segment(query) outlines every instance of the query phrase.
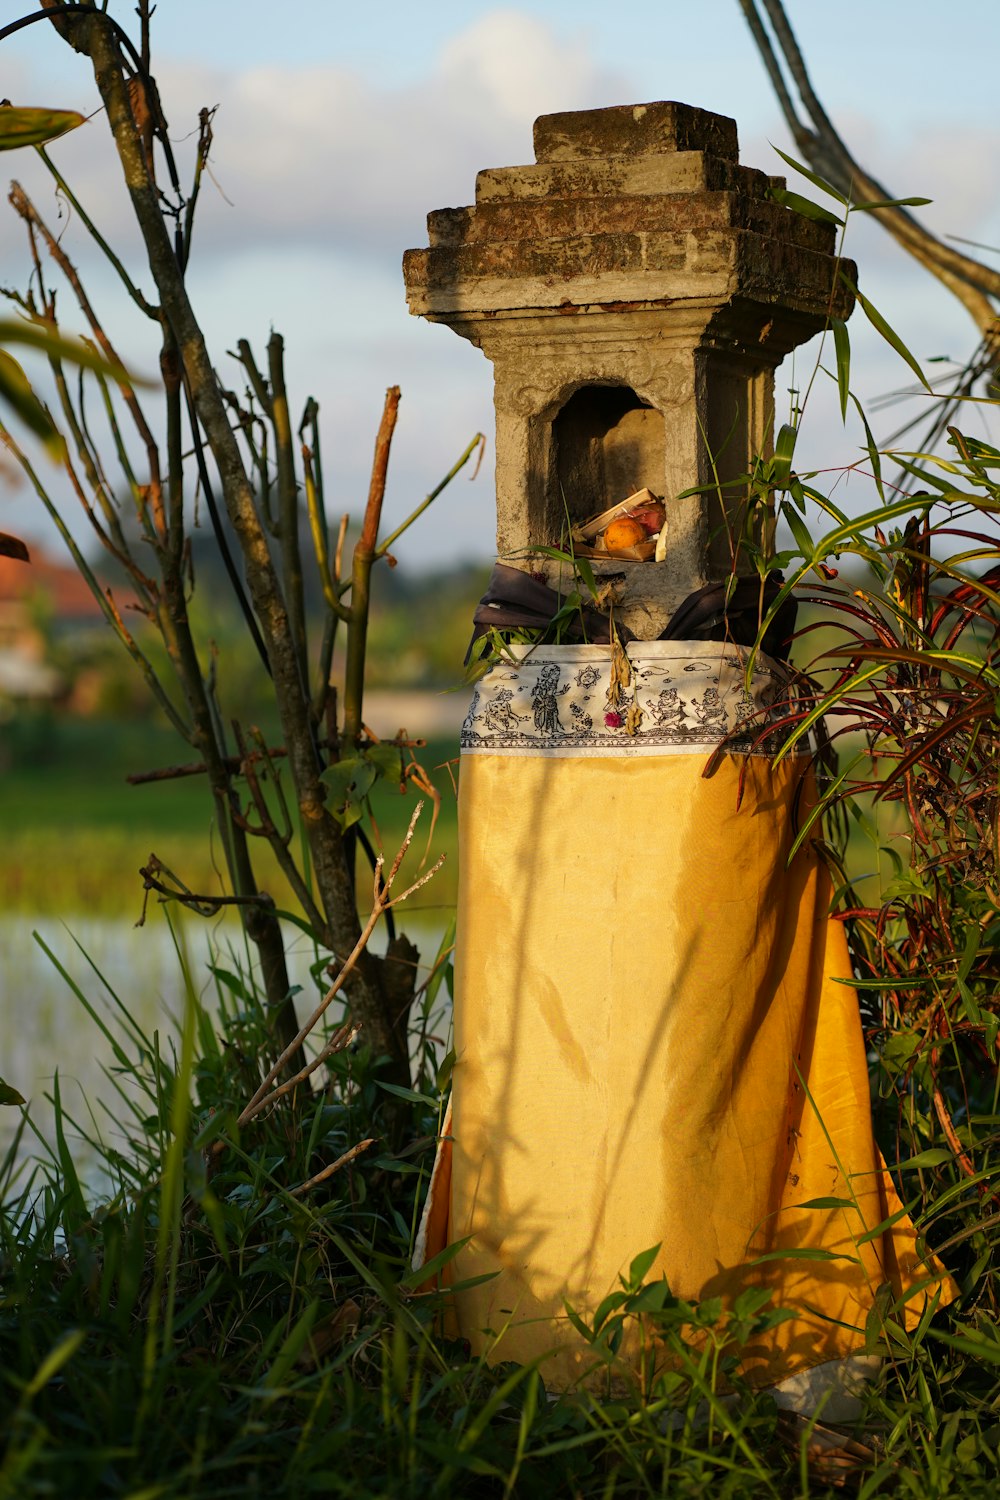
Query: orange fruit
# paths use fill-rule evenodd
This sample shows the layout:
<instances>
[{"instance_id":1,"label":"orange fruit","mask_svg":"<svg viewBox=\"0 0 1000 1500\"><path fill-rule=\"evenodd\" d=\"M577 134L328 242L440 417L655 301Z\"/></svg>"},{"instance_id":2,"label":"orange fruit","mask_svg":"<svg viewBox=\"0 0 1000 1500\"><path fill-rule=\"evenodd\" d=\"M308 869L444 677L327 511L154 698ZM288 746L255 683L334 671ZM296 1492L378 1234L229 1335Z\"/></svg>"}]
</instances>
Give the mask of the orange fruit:
<instances>
[{"instance_id":1,"label":"orange fruit","mask_svg":"<svg viewBox=\"0 0 1000 1500\"><path fill-rule=\"evenodd\" d=\"M647 534L642 524L630 516L621 516L612 521L603 533L605 549L610 553L617 553L628 549L644 541Z\"/></svg>"}]
</instances>

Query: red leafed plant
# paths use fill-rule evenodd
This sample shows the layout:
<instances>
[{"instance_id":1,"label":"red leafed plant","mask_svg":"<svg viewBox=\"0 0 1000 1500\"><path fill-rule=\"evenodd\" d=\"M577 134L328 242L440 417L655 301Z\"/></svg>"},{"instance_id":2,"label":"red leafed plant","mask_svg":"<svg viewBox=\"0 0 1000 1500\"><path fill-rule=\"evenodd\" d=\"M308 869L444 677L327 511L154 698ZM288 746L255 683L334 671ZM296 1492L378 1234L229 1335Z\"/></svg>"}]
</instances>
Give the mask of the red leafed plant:
<instances>
[{"instance_id":1,"label":"red leafed plant","mask_svg":"<svg viewBox=\"0 0 1000 1500\"><path fill-rule=\"evenodd\" d=\"M779 560L803 559L790 573L808 617L797 638L797 656L805 665L786 719L786 749L821 720L839 757L800 833L800 841L820 816L825 822L824 850L837 878L837 915L848 922L869 1039L880 1055L882 1096L896 1101L896 1126L906 1155L923 1155L929 1167L953 1158L981 1195L991 1197L989 1159L994 1145L1000 1020L1000 716L1000 540L994 519L1000 510L1000 452L950 427L951 457L895 456L920 491L887 501L875 453L872 474L887 514L905 521L901 528L884 529L872 512L855 523L842 518L832 535ZM879 849L879 870L864 880L849 855L867 832ZM808 572L828 579L830 558L837 559L838 580L802 586ZM878 809L889 806L894 829L887 839L877 828ZM791 476L804 498L823 500ZM944 1136L939 1158L932 1143ZM866 576L850 575L859 562Z\"/></svg>"}]
</instances>

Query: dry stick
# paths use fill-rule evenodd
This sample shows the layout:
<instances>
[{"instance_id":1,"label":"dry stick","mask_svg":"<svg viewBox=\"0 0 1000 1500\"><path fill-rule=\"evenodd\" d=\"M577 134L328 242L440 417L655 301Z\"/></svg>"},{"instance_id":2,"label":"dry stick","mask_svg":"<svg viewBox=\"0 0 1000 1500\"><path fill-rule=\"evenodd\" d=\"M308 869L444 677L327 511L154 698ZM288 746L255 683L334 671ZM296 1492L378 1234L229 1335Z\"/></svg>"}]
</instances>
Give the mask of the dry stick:
<instances>
[{"instance_id":1,"label":"dry stick","mask_svg":"<svg viewBox=\"0 0 1000 1500\"><path fill-rule=\"evenodd\" d=\"M456 476L478 449L476 468L470 478L475 479L481 463L486 443L485 435L477 433L458 460L439 483L409 515L376 549L376 558L384 557L393 543L415 522Z\"/></svg>"},{"instance_id":2,"label":"dry stick","mask_svg":"<svg viewBox=\"0 0 1000 1500\"><path fill-rule=\"evenodd\" d=\"M293 1076L274 1089L256 1104L252 1110L245 1110L240 1118L244 1125L254 1118L304 1081L333 1055L347 1049L357 1037L361 1029L360 1023L348 1021L336 1031L334 1035L317 1056L304 1066Z\"/></svg>"},{"instance_id":3,"label":"dry stick","mask_svg":"<svg viewBox=\"0 0 1000 1500\"><path fill-rule=\"evenodd\" d=\"M79 421L71 399L62 360L57 354L49 352L49 361L65 418L70 428L73 441L104 518L104 528L99 521L92 505L85 497L71 469L68 442L63 455L63 461L80 502L101 543L125 569L133 573L151 600L155 590L151 581L140 573L130 557L111 492L100 465L100 460L86 427L83 408L83 368L79 370ZM34 225L29 219L26 224L34 272L43 306L39 312L30 291L27 297L13 296L35 324L58 336L60 331L56 316L56 297L46 286L43 266Z\"/></svg>"},{"instance_id":4,"label":"dry stick","mask_svg":"<svg viewBox=\"0 0 1000 1500\"><path fill-rule=\"evenodd\" d=\"M321 492L313 462L313 450L304 442L301 446L301 453L308 514L316 562L325 601L334 618L350 622L351 617L350 608L342 603L330 566L325 516L323 512Z\"/></svg>"},{"instance_id":5,"label":"dry stick","mask_svg":"<svg viewBox=\"0 0 1000 1500\"><path fill-rule=\"evenodd\" d=\"M964 1174L970 1177L976 1176L977 1168L961 1144L939 1087L935 1087L933 1094L933 1101L938 1118L951 1150ZM980 1192L984 1191L981 1185Z\"/></svg>"},{"instance_id":6,"label":"dry stick","mask_svg":"<svg viewBox=\"0 0 1000 1500\"><path fill-rule=\"evenodd\" d=\"M207 768L201 761L177 764L145 772L129 773L125 779L128 784L137 785L204 774ZM246 763L252 763L262 759L271 760L287 757L288 753L286 746L276 746L248 752L247 756L225 756L223 762L227 769L238 774ZM402 748L422 748L427 744L424 738L407 738L391 742L400 744ZM340 741L325 737L318 742L322 748L336 749Z\"/></svg>"},{"instance_id":7,"label":"dry stick","mask_svg":"<svg viewBox=\"0 0 1000 1500\"><path fill-rule=\"evenodd\" d=\"M85 451L94 469L95 476L101 487L99 497L107 524L121 551L127 553L128 547L121 525L117 502L113 497L114 492L97 443L92 435L86 409L85 388L85 372L79 368L77 375L76 409L79 417L79 427L85 446ZM63 375L63 381L68 392L68 386ZM131 568L136 569L137 565L132 561ZM102 401L105 393L101 391Z\"/></svg>"},{"instance_id":8,"label":"dry stick","mask_svg":"<svg viewBox=\"0 0 1000 1500\"><path fill-rule=\"evenodd\" d=\"M159 309L149 302L132 281L125 267L112 248L103 238L43 146L37 146L36 150L55 181L60 194L64 197L119 276L134 303L150 319L157 321L160 315Z\"/></svg>"},{"instance_id":9,"label":"dry stick","mask_svg":"<svg viewBox=\"0 0 1000 1500\"><path fill-rule=\"evenodd\" d=\"M282 577L285 603L303 686L307 681L308 656L305 619L304 585L298 535L299 507L294 461L293 439L284 374L284 341L279 333L273 331L267 347L271 402L269 415L275 440L275 457L277 473L279 530Z\"/></svg>"},{"instance_id":10,"label":"dry stick","mask_svg":"<svg viewBox=\"0 0 1000 1500\"><path fill-rule=\"evenodd\" d=\"M830 120L813 88L801 53L780 0L763 0L796 86L814 124L819 145L829 153L839 167L846 196L853 197L852 186L857 185L869 200L877 200L892 197L883 186L869 175L854 159ZM906 208L897 206L876 211L891 232L916 258L929 267L958 295L965 300L955 281L982 294L1000 295L1000 273L950 248L926 230ZM984 332L996 324L996 311L986 302L986 320L981 322L970 300L967 305Z\"/></svg>"},{"instance_id":11,"label":"dry stick","mask_svg":"<svg viewBox=\"0 0 1000 1500\"><path fill-rule=\"evenodd\" d=\"M139 524L142 528L143 538L153 544L157 541L155 530L148 515L145 497L147 492L138 480L127 451L108 382L99 371L94 374L101 394L106 418L112 437L119 466L129 487Z\"/></svg>"},{"instance_id":12,"label":"dry stick","mask_svg":"<svg viewBox=\"0 0 1000 1500\"><path fill-rule=\"evenodd\" d=\"M261 787L254 763L250 758L246 746L246 737L238 719L232 718L231 725L240 755L240 773L244 778L259 816L259 825L253 828L247 815L240 813L240 822L245 831L255 836L266 837L269 841L275 837L287 848L293 834L293 826L274 765L267 753L267 748L259 731L254 732L258 747L257 759L264 759L265 778L269 772L279 803L279 813L284 831L279 830Z\"/></svg>"},{"instance_id":13,"label":"dry stick","mask_svg":"<svg viewBox=\"0 0 1000 1500\"><path fill-rule=\"evenodd\" d=\"M344 513L341 517L334 557L334 580L339 586L342 574L343 554L350 517L348 513Z\"/></svg>"},{"instance_id":14,"label":"dry stick","mask_svg":"<svg viewBox=\"0 0 1000 1500\"><path fill-rule=\"evenodd\" d=\"M330 677L339 617L331 612L326 619L319 655L316 692L312 704L314 719L318 722L326 711L329 715L331 736L336 732L336 715L335 694L331 688ZM334 556L332 579L339 600L344 547L349 523L349 515L345 513L341 516ZM339 754L339 736L332 748Z\"/></svg>"},{"instance_id":15,"label":"dry stick","mask_svg":"<svg viewBox=\"0 0 1000 1500\"><path fill-rule=\"evenodd\" d=\"M325 1168L304 1183L291 1190L291 1196L301 1195L326 1180L342 1167L348 1164L359 1155L375 1143L376 1138L369 1138L358 1143Z\"/></svg>"},{"instance_id":16,"label":"dry stick","mask_svg":"<svg viewBox=\"0 0 1000 1500\"><path fill-rule=\"evenodd\" d=\"M354 548L351 587L351 615L344 683L344 741L349 754L356 747L361 731L370 583L371 572L374 561L391 445L397 418L400 393L398 386L387 388L373 459L369 493L360 537Z\"/></svg>"},{"instance_id":17,"label":"dry stick","mask_svg":"<svg viewBox=\"0 0 1000 1500\"><path fill-rule=\"evenodd\" d=\"M150 863L140 868L138 873L143 877L144 888L147 892L151 890L167 899L177 900L181 905L189 906L201 915L208 916L215 915L223 906L274 908L273 899L266 892L247 895L223 895L201 894L192 892L178 882L177 887L172 887L159 880L154 872L153 855ZM164 869L157 860L155 868Z\"/></svg>"},{"instance_id":18,"label":"dry stick","mask_svg":"<svg viewBox=\"0 0 1000 1500\"><path fill-rule=\"evenodd\" d=\"M195 208L200 194L202 176L207 169L212 176L208 166L213 140L212 121L218 105L210 109L203 106L199 112L199 131L195 162L195 168L191 191L185 207L185 219L183 233L183 249L181 255L182 270L186 270L190 256Z\"/></svg>"},{"instance_id":19,"label":"dry stick","mask_svg":"<svg viewBox=\"0 0 1000 1500\"><path fill-rule=\"evenodd\" d=\"M389 899L390 890L401 863L411 843L416 823L423 806L422 800L416 806L406 834L384 883L382 879L383 857L378 856L374 873L373 890L374 901L371 913L356 944L324 997L296 1036L273 1065L237 1121L238 1128L250 1117L254 1108L265 1096L292 1053L302 1045L334 999L365 949L379 919L387 909L402 902L429 881L444 863L444 854L432 868L397 897Z\"/></svg>"},{"instance_id":20,"label":"dry stick","mask_svg":"<svg viewBox=\"0 0 1000 1500\"><path fill-rule=\"evenodd\" d=\"M240 814L239 821L247 833L265 837L281 869L297 897L310 924L323 944L331 947L331 937L328 926L289 850L293 827L281 786L271 758L258 733L260 748L255 755L245 753L243 735L238 723L235 719L233 727L243 758L240 770L245 778L260 819L260 826L254 830ZM263 759L270 774L280 806L285 829L283 834L276 826L252 762Z\"/></svg>"},{"instance_id":21,"label":"dry stick","mask_svg":"<svg viewBox=\"0 0 1000 1500\"><path fill-rule=\"evenodd\" d=\"M102 327L90 303L76 269L17 182L12 182L8 197L15 211L41 234L51 255L74 291L81 310L89 323L95 338L106 358L117 366L122 363ZM157 533L164 537L165 527L157 446L134 392L128 384L120 382L119 389L146 450L150 473L150 496Z\"/></svg>"}]
</instances>

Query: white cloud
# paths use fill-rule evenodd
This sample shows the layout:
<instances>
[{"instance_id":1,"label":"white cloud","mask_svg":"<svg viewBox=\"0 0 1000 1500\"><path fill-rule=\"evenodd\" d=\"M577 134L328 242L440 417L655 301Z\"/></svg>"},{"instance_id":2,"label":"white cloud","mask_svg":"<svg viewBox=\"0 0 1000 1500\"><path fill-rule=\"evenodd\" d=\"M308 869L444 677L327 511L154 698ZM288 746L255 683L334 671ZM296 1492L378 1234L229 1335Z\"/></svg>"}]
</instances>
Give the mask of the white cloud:
<instances>
[{"instance_id":1,"label":"white cloud","mask_svg":"<svg viewBox=\"0 0 1000 1500\"><path fill-rule=\"evenodd\" d=\"M522 127L539 113L586 107L596 102L605 103L625 102L622 77L598 68L591 56L584 34L560 34L544 22L515 8L491 12L450 40L442 52L437 78L452 99L464 99L476 118L487 110L504 115L511 124ZM618 91L613 98L607 90Z\"/></svg>"},{"instance_id":2,"label":"white cloud","mask_svg":"<svg viewBox=\"0 0 1000 1500\"><path fill-rule=\"evenodd\" d=\"M377 79L329 64L308 67L262 66L237 73L182 59L161 59L156 73L183 179L189 173L199 108L217 105L211 180L205 181L195 230L200 250L234 250L251 241L258 248L303 242L382 257L395 268L404 247L425 243L424 217L431 207L471 201L477 168L531 159L531 122L539 112L619 102L630 94L627 80L595 63L581 34L565 33L519 10L488 12L450 40L420 86L382 87ZM111 235L124 231L130 216L101 119L60 145L58 158L79 197ZM31 162L16 165L28 175Z\"/></svg>"}]
</instances>

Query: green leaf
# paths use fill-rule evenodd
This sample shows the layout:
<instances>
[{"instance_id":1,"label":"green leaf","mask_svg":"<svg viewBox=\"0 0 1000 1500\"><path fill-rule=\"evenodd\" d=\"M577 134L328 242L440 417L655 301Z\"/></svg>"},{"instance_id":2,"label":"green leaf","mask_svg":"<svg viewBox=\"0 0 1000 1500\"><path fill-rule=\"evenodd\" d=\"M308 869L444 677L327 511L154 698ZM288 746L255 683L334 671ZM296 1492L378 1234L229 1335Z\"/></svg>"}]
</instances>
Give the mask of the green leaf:
<instances>
[{"instance_id":1,"label":"green leaf","mask_svg":"<svg viewBox=\"0 0 1000 1500\"><path fill-rule=\"evenodd\" d=\"M56 1141L56 1154L61 1168L63 1195L62 1202L63 1224L68 1234L76 1233L87 1220L88 1216L83 1191L72 1154L69 1149L65 1132L65 1115L62 1106L59 1073L57 1068L53 1076L53 1093L51 1097Z\"/></svg>"},{"instance_id":2,"label":"green leaf","mask_svg":"<svg viewBox=\"0 0 1000 1500\"><path fill-rule=\"evenodd\" d=\"M845 285L852 291L870 323L899 355L911 369L928 392L933 394L932 389L927 381L919 364L900 338L877 310L851 281L842 269L839 276Z\"/></svg>"},{"instance_id":3,"label":"green leaf","mask_svg":"<svg viewBox=\"0 0 1000 1500\"><path fill-rule=\"evenodd\" d=\"M0 1078L0 1106L24 1106L25 1100L17 1090Z\"/></svg>"},{"instance_id":4,"label":"green leaf","mask_svg":"<svg viewBox=\"0 0 1000 1500\"><path fill-rule=\"evenodd\" d=\"M587 558L574 558L574 566L579 577L588 590L592 597L596 599L598 591L593 568Z\"/></svg>"},{"instance_id":5,"label":"green leaf","mask_svg":"<svg viewBox=\"0 0 1000 1500\"><path fill-rule=\"evenodd\" d=\"M957 977L957 983L962 1001L962 1007L967 1019L975 1026L983 1025L983 1015L976 999L963 978Z\"/></svg>"},{"instance_id":6,"label":"green leaf","mask_svg":"<svg viewBox=\"0 0 1000 1500\"><path fill-rule=\"evenodd\" d=\"M450 950L454 947L456 930L456 918L453 913L442 935L438 949L431 967L432 971L426 987L425 998L426 1007L428 1012L435 1002L442 983L446 980L450 994L452 990L453 966L446 961Z\"/></svg>"},{"instance_id":7,"label":"green leaf","mask_svg":"<svg viewBox=\"0 0 1000 1500\"><path fill-rule=\"evenodd\" d=\"M44 1387L72 1357L85 1339L87 1332L83 1329L73 1329L64 1335L42 1362L35 1374L25 1388L24 1394L25 1400L30 1400L41 1391Z\"/></svg>"},{"instance_id":8,"label":"green leaf","mask_svg":"<svg viewBox=\"0 0 1000 1500\"><path fill-rule=\"evenodd\" d=\"M456 1294L490 1282L499 1276L499 1271L493 1271L465 1278L459 1281L449 1284L449 1292L452 1297Z\"/></svg>"},{"instance_id":9,"label":"green leaf","mask_svg":"<svg viewBox=\"0 0 1000 1500\"><path fill-rule=\"evenodd\" d=\"M53 359L61 359L116 380L123 380L135 385L147 385L151 383L131 376L123 366L106 358L79 340L65 337L48 327L43 327L18 319L0 319L0 345L17 344L38 350Z\"/></svg>"},{"instance_id":10,"label":"green leaf","mask_svg":"<svg viewBox=\"0 0 1000 1500\"><path fill-rule=\"evenodd\" d=\"M773 1294L771 1289L758 1287L750 1287L740 1294L732 1304L732 1311L735 1317L740 1319L753 1318L769 1303Z\"/></svg>"},{"instance_id":11,"label":"green leaf","mask_svg":"<svg viewBox=\"0 0 1000 1500\"><path fill-rule=\"evenodd\" d=\"M79 341L67 339L48 328L41 328L19 320L0 319L0 403L11 407L19 418L45 445L51 456L58 459L62 451L62 439L46 409L35 393L24 370L3 345L18 344L46 354L50 360L71 362L82 368L92 370L117 381L135 385L145 385L149 382L134 380L122 366L110 362ZM5 112L0 108L0 119Z\"/></svg>"},{"instance_id":12,"label":"green leaf","mask_svg":"<svg viewBox=\"0 0 1000 1500\"><path fill-rule=\"evenodd\" d=\"M866 760L867 752L861 751L843 766L836 779L825 790L822 796L815 801L805 818L801 819L799 828L786 860L786 867L790 866L796 854L808 837L814 825L834 802L835 797L840 788L859 764Z\"/></svg>"},{"instance_id":13,"label":"green leaf","mask_svg":"<svg viewBox=\"0 0 1000 1500\"><path fill-rule=\"evenodd\" d=\"M445 1094L450 1084L453 1070L456 1060L455 1048L451 1048L444 1057L438 1069L435 1084L439 1094Z\"/></svg>"},{"instance_id":14,"label":"green leaf","mask_svg":"<svg viewBox=\"0 0 1000 1500\"><path fill-rule=\"evenodd\" d=\"M41 402L35 394L26 374L18 362L5 349L0 349L0 400L13 409L16 414L34 434L42 440L51 451L58 448L59 440L57 430Z\"/></svg>"},{"instance_id":15,"label":"green leaf","mask_svg":"<svg viewBox=\"0 0 1000 1500\"><path fill-rule=\"evenodd\" d=\"M269 1390L280 1390L293 1373L295 1363L309 1338L320 1307L318 1300L313 1300L308 1303L284 1340L262 1382L262 1388Z\"/></svg>"},{"instance_id":16,"label":"green leaf","mask_svg":"<svg viewBox=\"0 0 1000 1500\"><path fill-rule=\"evenodd\" d=\"M991 1059L994 1063L997 1061L996 1048L997 1037L1000 1032L1000 1016L992 1013L986 1017L984 1029L984 1042Z\"/></svg>"},{"instance_id":17,"label":"green leaf","mask_svg":"<svg viewBox=\"0 0 1000 1500\"><path fill-rule=\"evenodd\" d=\"M855 1242L858 1247L880 1238L892 1228L896 1223L913 1214L918 1200L914 1199L909 1203L902 1206L887 1218L858 1236Z\"/></svg>"},{"instance_id":18,"label":"green leaf","mask_svg":"<svg viewBox=\"0 0 1000 1500\"><path fill-rule=\"evenodd\" d=\"M787 756L793 748L822 716L829 712L834 705L842 698L850 695L884 670L882 663L876 663L870 667L857 673L853 677L830 692L800 720L775 756L773 764L777 764ZM800 573L793 581L799 582Z\"/></svg>"},{"instance_id":19,"label":"green leaf","mask_svg":"<svg viewBox=\"0 0 1000 1500\"><path fill-rule=\"evenodd\" d=\"M846 323L840 319L832 318L831 323L834 336L837 370L837 379L842 418L845 423L850 393L849 389L850 373L850 340Z\"/></svg>"},{"instance_id":20,"label":"green leaf","mask_svg":"<svg viewBox=\"0 0 1000 1500\"><path fill-rule=\"evenodd\" d=\"M882 480L881 467L881 455L879 451L865 413L857 397L852 394L851 399L863 425L866 436L866 448L872 468L873 477L879 498L885 503L885 494Z\"/></svg>"},{"instance_id":21,"label":"green leaf","mask_svg":"<svg viewBox=\"0 0 1000 1500\"><path fill-rule=\"evenodd\" d=\"M620 1308L628 1298L628 1293L621 1291L615 1291L608 1294L598 1306L594 1314L593 1324L595 1331L600 1331L610 1314Z\"/></svg>"},{"instance_id":22,"label":"green leaf","mask_svg":"<svg viewBox=\"0 0 1000 1500\"><path fill-rule=\"evenodd\" d=\"M748 1262L747 1265L754 1266L773 1261L788 1259L799 1259L830 1262L841 1261L860 1264L857 1257L836 1254L819 1248L798 1247L764 1253Z\"/></svg>"},{"instance_id":23,"label":"green leaf","mask_svg":"<svg viewBox=\"0 0 1000 1500\"><path fill-rule=\"evenodd\" d=\"M630 1288L636 1288L641 1287L661 1248L660 1242L654 1246L638 1254L631 1262L627 1281Z\"/></svg>"},{"instance_id":24,"label":"green leaf","mask_svg":"<svg viewBox=\"0 0 1000 1500\"><path fill-rule=\"evenodd\" d=\"M39 145L56 138L85 123L87 118L78 112L70 110L57 110L33 107L15 107L7 105L0 107L0 150L10 150Z\"/></svg>"},{"instance_id":25,"label":"green leaf","mask_svg":"<svg viewBox=\"0 0 1000 1500\"><path fill-rule=\"evenodd\" d=\"M331 792L330 812L345 830L359 821L362 817L365 800L377 778L377 768L366 759L359 756L348 756L329 766L322 774L321 779Z\"/></svg>"},{"instance_id":26,"label":"green leaf","mask_svg":"<svg viewBox=\"0 0 1000 1500\"><path fill-rule=\"evenodd\" d=\"M812 557L815 545L807 527L789 502L783 501L780 508L781 513L791 530L800 553L807 561Z\"/></svg>"},{"instance_id":27,"label":"green leaf","mask_svg":"<svg viewBox=\"0 0 1000 1500\"><path fill-rule=\"evenodd\" d=\"M589 1343L594 1344L594 1334L587 1326L577 1312L564 1300L563 1306L568 1319L576 1331Z\"/></svg>"},{"instance_id":28,"label":"green leaf","mask_svg":"<svg viewBox=\"0 0 1000 1500\"><path fill-rule=\"evenodd\" d=\"M387 1092L408 1102L418 1103L432 1109L437 1107L437 1100L412 1089L379 1080L375 1080L378 1087Z\"/></svg>"},{"instance_id":29,"label":"green leaf","mask_svg":"<svg viewBox=\"0 0 1000 1500\"><path fill-rule=\"evenodd\" d=\"M778 148L772 147L784 162L810 181L816 186L846 207L850 207L849 200L845 197L825 179Z\"/></svg>"},{"instance_id":30,"label":"green leaf","mask_svg":"<svg viewBox=\"0 0 1000 1500\"><path fill-rule=\"evenodd\" d=\"M777 488L784 488L788 483L797 436L797 430L793 425L785 423L780 428L776 442L772 467L772 483Z\"/></svg>"},{"instance_id":31,"label":"green leaf","mask_svg":"<svg viewBox=\"0 0 1000 1500\"><path fill-rule=\"evenodd\" d=\"M381 742L370 746L363 753L363 758L375 767L378 779L384 779L399 784L403 782L403 760L400 746L391 742Z\"/></svg>"},{"instance_id":32,"label":"green leaf","mask_svg":"<svg viewBox=\"0 0 1000 1500\"><path fill-rule=\"evenodd\" d=\"M791 190L772 185L770 195L773 200L810 220L831 223L842 228L844 221L829 210Z\"/></svg>"},{"instance_id":33,"label":"green leaf","mask_svg":"<svg viewBox=\"0 0 1000 1500\"><path fill-rule=\"evenodd\" d=\"M632 1316L651 1311L662 1311L671 1295L668 1283L664 1279L643 1286L628 1298L627 1305L628 1314Z\"/></svg>"},{"instance_id":34,"label":"green leaf","mask_svg":"<svg viewBox=\"0 0 1000 1500\"><path fill-rule=\"evenodd\" d=\"M952 1348L992 1363L1000 1363L1000 1343L981 1334L976 1329L962 1334L945 1334L932 1329L929 1333L929 1337Z\"/></svg>"},{"instance_id":35,"label":"green leaf","mask_svg":"<svg viewBox=\"0 0 1000 1500\"><path fill-rule=\"evenodd\" d=\"M804 1209L830 1209L843 1208L858 1209L855 1200L839 1197L819 1197L794 1205L794 1207Z\"/></svg>"},{"instance_id":36,"label":"green leaf","mask_svg":"<svg viewBox=\"0 0 1000 1500\"><path fill-rule=\"evenodd\" d=\"M942 1148L930 1148L911 1158L895 1164L894 1170L912 1170L937 1166L952 1160L952 1154L949 1150Z\"/></svg>"},{"instance_id":37,"label":"green leaf","mask_svg":"<svg viewBox=\"0 0 1000 1500\"><path fill-rule=\"evenodd\" d=\"M962 982L967 980L980 949L982 934L978 924L973 923L967 929L962 955L958 969L958 979Z\"/></svg>"},{"instance_id":38,"label":"green leaf","mask_svg":"<svg viewBox=\"0 0 1000 1500\"><path fill-rule=\"evenodd\" d=\"M909 198L872 200L850 204L850 210L854 212L868 212L885 208L923 206L930 204L933 200L923 197L907 197Z\"/></svg>"},{"instance_id":39,"label":"green leaf","mask_svg":"<svg viewBox=\"0 0 1000 1500\"><path fill-rule=\"evenodd\" d=\"M433 1278L462 1251L469 1242L471 1236L454 1242L422 1265L412 1270L399 1280L399 1286L403 1288L415 1287ZM500 1273L488 1273L493 1276Z\"/></svg>"}]
</instances>

